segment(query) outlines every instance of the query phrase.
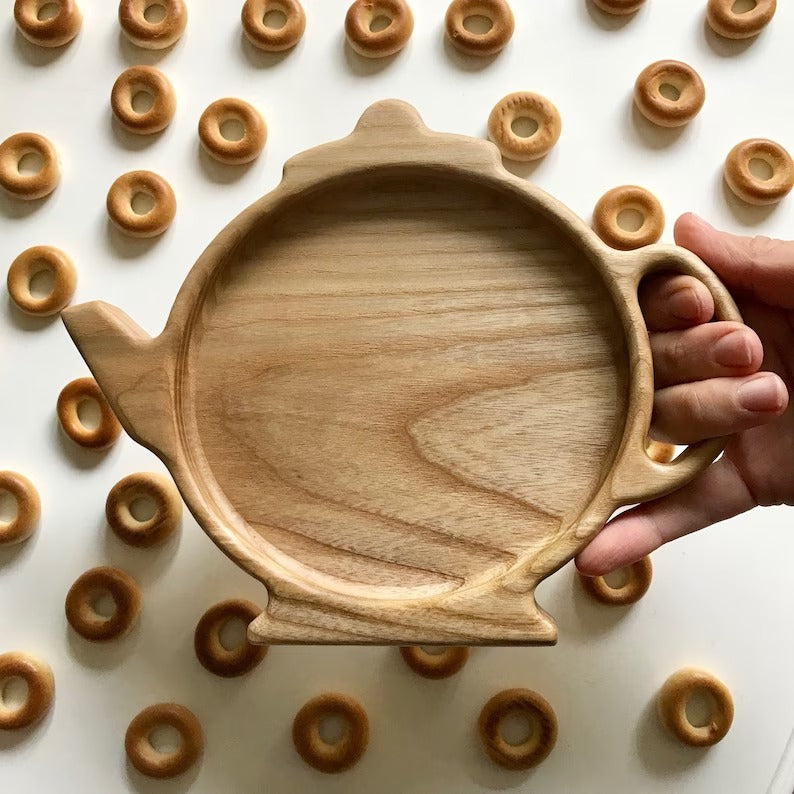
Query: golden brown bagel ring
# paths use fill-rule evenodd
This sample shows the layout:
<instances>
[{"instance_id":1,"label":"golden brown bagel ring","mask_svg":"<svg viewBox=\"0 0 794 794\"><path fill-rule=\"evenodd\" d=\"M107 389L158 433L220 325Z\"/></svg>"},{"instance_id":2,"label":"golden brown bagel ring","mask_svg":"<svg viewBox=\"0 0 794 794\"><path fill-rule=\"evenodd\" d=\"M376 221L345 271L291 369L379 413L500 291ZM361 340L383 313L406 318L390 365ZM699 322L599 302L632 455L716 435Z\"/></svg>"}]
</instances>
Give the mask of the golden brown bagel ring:
<instances>
[{"instance_id":1,"label":"golden brown bagel ring","mask_svg":"<svg viewBox=\"0 0 794 794\"><path fill-rule=\"evenodd\" d=\"M59 0L56 4L58 8L57 13L51 17L41 19L39 15L46 3L41 0L16 0L14 6L14 15L17 26L20 32L27 40L36 45L50 48L59 47L66 44L76 36L80 29L82 21L82 15L74 0Z\"/></svg>"},{"instance_id":2,"label":"golden brown bagel ring","mask_svg":"<svg viewBox=\"0 0 794 794\"><path fill-rule=\"evenodd\" d=\"M63 251L51 246L34 246L20 253L11 264L7 277L7 286L10 297L19 309L28 314L38 316L48 316L58 313L70 302L76 287L77 273L70 259ZM34 277L48 270L53 276L53 285L49 293L41 297L34 296L31 291L31 282Z\"/></svg>"},{"instance_id":3,"label":"golden brown bagel ring","mask_svg":"<svg viewBox=\"0 0 794 794\"><path fill-rule=\"evenodd\" d=\"M182 504L178 491L170 479L158 473L141 472L126 476L114 485L107 497L105 509L107 522L116 535L124 542L134 547L147 548L161 543L171 536L178 524L182 514ZM154 511L150 518L139 520L132 514L131 507L139 499L148 500L154 507Z\"/></svg>"},{"instance_id":4,"label":"golden brown bagel ring","mask_svg":"<svg viewBox=\"0 0 794 794\"><path fill-rule=\"evenodd\" d=\"M261 662L268 650L267 646L250 644L246 639L235 649L226 649L220 641L220 631L227 622L234 619L240 619L247 625L261 614L261 609L254 603L241 599L231 599L216 604L206 611L197 624L194 637L194 648L197 658L204 668L218 676L227 677L235 677L251 671Z\"/></svg>"},{"instance_id":5,"label":"golden brown bagel ring","mask_svg":"<svg viewBox=\"0 0 794 794\"><path fill-rule=\"evenodd\" d=\"M785 197L794 188L794 163L790 155L781 145L766 139L750 139L737 144L729 153L726 159L724 170L725 180L734 194L745 202L756 205L766 205L776 203ZM759 160L766 164L772 173L768 180L757 176L750 170L750 163L754 160Z\"/></svg>"},{"instance_id":6,"label":"golden brown bagel ring","mask_svg":"<svg viewBox=\"0 0 794 794\"><path fill-rule=\"evenodd\" d=\"M704 747L716 744L727 734L733 721L734 707L732 696L725 684L707 671L694 668L683 668L672 674L665 682L659 692L657 702L660 719L667 729L682 742L691 746ZM693 692L698 689L703 689L710 693L714 700L715 707L706 724L702 726L694 726L687 717L686 705Z\"/></svg>"},{"instance_id":7,"label":"golden brown bagel ring","mask_svg":"<svg viewBox=\"0 0 794 794\"><path fill-rule=\"evenodd\" d=\"M469 656L469 648L465 646L451 646L445 647L438 653L429 653L420 646L406 646L400 648L400 652L405 662L414 672L423 677L431 679L441 679L454 675L464 666Z\"/></svg>"},{"instance_id":8,"label":"golden brown bagel ring","mask_svg":"<svg viewBox=\"0 0 794 794\"><path fill-rule=\"evenodd\" d=\"M601 10L608 14L621 16L633 14L644 4L645 0L593 0L593 3Z\"/></svg>"},{"instance_id":9,"label":"golden brown bagel ring","mask_svg":"<svg viewBox=\"0 0 794 794\"><path fill-rule=\"evenodd\" d=\"M355 765L363 755L367 748L369 737L369 721L366 713L359 703L347 695L332 693L327 693L314 698L305 704L297 714L294 720L292 733L294 746L305 762L322 772L331 773L341 772ZM324 741L319 732L319 727L322 720L331 716L339 716L346 722L346 731L337 742L330 744Z\"/></svg>"},{"instance_id":10,"label":"golden brown bagel ring","mask_svg":"<svg viewBox=\"0 0 794 794\"><path fill-rule=\"evenodd\" d=\"M348 10L345 19L345 29L347 40L351 48L361 56L369 58L380 58L393 55L403 49L412 34L414 23L412 11L406 0L355 0ZM388 21L388 26L379 30L373 30L374 24L380 17Z\"/></svg>"},{"instance_id":11,"label":"golden brown bagel ring","mask_svg":"<svg viewBox=\"0 0 794 794\"><path fill-rule=\"evenodd\" d=\"M646 447L646 451L649 457L656 462L663 463L668 463L672 461L675 456L676 449L674 445L649 439Z\"/></svg>"},{"instance_id":12,"label":"golden brown bagel ring","mask_svg":"<svg viewBox=\"0 0 794 794\"><path fill-rule=\"evenodd\" d=\"M517 92L506 96L492 109L488 122L489 137L498 147L505 158L517 161L530 161L545 156L558 141L561 131L561 120L557 108L546 98L531 92ZM537 125L536 131L527 137L520 136L513 130L513 123L520 119L529 119Z\"/></svg>"},{"instance_id":13,"label":"golden brown bagel ring","mask_svg":"<svg viewBox=\"0 0 794 794\"><path fill-rule=\"evenodd\" d=\"M497 54L509 43L514 31L514 19L512 11L506 0L453 0L446 11L445 24L446 34L451 43L462 53L472 56L491 56ZM469 17L480 16L488 19L492 25L487 32L479 34L468 31L464 23Z\"/></svg>"},{"instance_id":14,"label":"golden brown bagel ring","mask_svg":"<svg viewBox=\"0 0 794 794\"><path fill-rule=\"evenodd\" d=\"M183 35L187 22L187 9L183 0L121 0L118 11L119 23L124 34L132 43L141 48L155 50L164 49L171 46ZM165 14L162 20L150 23L146 17L147 11L152 5L165 7Z\"/></svg>"},{"instance_id":15,"label":"golden brown bagel ring","mask_svg":"<svg viewBox=\"0 0 794 794\"><path fill-rule=\"evenodd\" d=\"M608 605L627 605L635 603L646 593L650 586L652 579L652 564L649 555L623 569L627 576L626 583L619 587L613 588L608 584L603 576L587 576L578 572L579 579L585 592L595 600Z\"/></svg>"},{"instance_id":16,"label":"golden brown bagel ring","mask_svg":"<svg viewBox=\"0 0 794 794\"><path fill-rule=\"evenodd\" d=\"M63 388L57 400L57 413L62 428L68 437L80 446L96 450L103 450L115 443L121 432L121 426L95 380L89 377L84 377L72 381ZM97 403L100 413L100 421L96 428L86 427L79 418L79 407L83 402L92 400Z\"/></svg>"},{"instance_id":17,"label":"golden brown bagel ring","mask_svg":"<svg viewBox=\"0 0 794 794\"><path fill-rule=\"evenodd\" d=\"M709 0L707 7L707 19L710 26L715 33L724 37L732 39L747 39L758 35L774 16L776 9L777 0L756 0L754 7L748 11L738 12L734 11L735 0Z\"/></svg>"},{"instance_id":18,"label":"golden brown bagel ring","mask_svg":"<svg viewBox=\"0 0 794 794\"><path fill-rule=\"evenodd\" d=\"M7 522L0 520L0 544L14 544L25 540L30 537L40 516L40 500L37 490L30 480L17 472L9 471L0 471L0 495L4 492L8 493L16 503L16 516Z\"/></svg>"},{"instance_id":19,"label":"golden brown bagel ring","mask_svg":"<svg viewBox=\"0 0 794 794\"><path fill-rule=\"evenodd\" d=\"M160 70L150 66L133 66L122 72L114 83L111 94L111 108L118 122L128 131L135 134L153 134L166 128L173 118L176 106L175 92L170 82ZM148 110L140 112L133 108L133 98L140 93L147 94L152 97L152 105Z\"/></svg>"},{"instance_id":20,"label":"golden brown bagel ring","mask_svg":"<svg viewBox=\"0 0 794 794\"><path fill-rule=\"evenodd\" d=\"M510 770L526 770L538 765L549 755L556 743L558 730L556 716L550 704L538 693L527 689L514 688L499 692L486 703L481 712L478 723L480 739L487 754L497 764ZM506 741L500 731L505 719L512 714L523 714L530 720L533 726L528 738L520 744L515 745Z\"/></svg>"},{"instance_id":21,"label":"golden brown bagel ring","mask_svg":"<svg viewBox=\"0 0 794 794\"><path fill-rule=\"evenodd\" d=\"M60 170L57 153L51 142L45 137L35 133L23 132L12 135L0 144L0 186L13 196L25 200L39 199L50 194L57 186L60 176ZM22 160L28 154L38 155L42 162L41 168L33 173L20 173L19 166Z\"/></svg>"},{"instance_id":22,"label":"golden brown bagel ring","mask_svg":"<svg viewBox=\"0 0 794 794\"><path fill-rule=\"evenodd\" d=\"M170 226L176 211L176 199L172 189L166 180L154 172L143 170L126 172L116 179L108 191L106 205L109 218L119 230L133 237L148 238L160 235ZM138 194L150 197L153 201L153 207L143 214L138 214L132 206Z\"/></svg>"},{"instance_id":23,"label":"golden brown bagel ring","mask_svg":"<svg viewBox=\"0 0 794 794\"><path fill-rule=\"evenodd\" d=\"M267 134L267 127L261 115L253 106L239 98L223 98L212 103L205 109L200 118L198 128L200 142L209 155L222 163L232 165L245 164L257 158L265 145ZM242 125L243 133L239 141L225 138L221 128L229 121L236 121Z\"/></svg>"},{"instance_id":24,"label":"golden brown bagel ring","mask_svg":"<svg viewBox=\"0 0 794 794\"><path fill-rule=\"evenodd\" d=\"M271 52L281 52L292 48L299 42L305 31L306 19L303 8L298 0L246 0L242 8L241 19L244 34L251 44L261 50ZM274 11L283 13L287 21L281 28L272 27L265 22L266 15Z\"/></svg>"},{"instance_id":25,"label":"golden brown bagel ring","mask_svg":"<svg viewBox=\"0 0 794 794\"><path fill-rule=\"evenodd\" d=\"M595 207L593 215L593 229L606 244L618 250L631 250L652 244L659 240L664 229L665 219L663 208L657 198L646 189L633 185L624 185L610 190L601 197ZM620 215L627 211L635 211L642 220L638 229L632 230L623 228L620 223Z\"/></svg>"},{"instance_id":26,"label":"golden brown bagel ring","mask_svg":"<svg viewBox=\"0 0 794 794\"><path fill-rule=\"evenodd\" d=\"M8 730L25 728L39 721L50 708L54 694L54 677L50 666L30 654L15 651L0 654L0 730ZM3 703L2 690L7 680L17 677L23 679L27 685L27 696L20 707L10 708Z\"/></svg>"},{"instance_id":27,"label":"golden brown bagel ring","mask_svg":"<svg viewBox=\"0 0 794 794\"><path fill-rule=\"evenodd\" d=\"M162 703L149 706L135 716L128 726L125 738L125 751L130 762L140 773L153 778L163 779L177 776L184 773L199 759L203 752L204 742L201 724L193 713L183 706L173 703ZM180 734L181 746L172 752L161 753L154 748L149 738L153 730L163 726L170 726Z\"/></svg>"},{"instance_id":28,"label":"golden brown bagel ring","mask_svg":"<svg viewBox=\"0 0 794 794\"><path fill-rule=\"evenodd\" d=\"M140 590L134 579L121 570L109 567L97 567L84 572L72 585L66 597L65 606L66 617L73 630L86 640L102 642L116 639L127 633L137 620L141 603ZM96 611L95 602L98 597L108 594L115 604L115 612L109 617L104 617Z\"/></svg>"},{"instance_id":29,"label":"golden brown bagel ring","mask_svg":"<svg viewBox=\"0 0 794 794\"><path fill-rule=\"evenodd\" d=\"M690 66L682 62L671 60L662 60L649 65L639 75L635 83L634 98L637 107L645 118L657 125L670 128L682 126L688 123L699 113L705 101L705 87L698 73ZM669 98L661 90L666 87L668 92L675 98Z\"/></svg>"}]
</instances>

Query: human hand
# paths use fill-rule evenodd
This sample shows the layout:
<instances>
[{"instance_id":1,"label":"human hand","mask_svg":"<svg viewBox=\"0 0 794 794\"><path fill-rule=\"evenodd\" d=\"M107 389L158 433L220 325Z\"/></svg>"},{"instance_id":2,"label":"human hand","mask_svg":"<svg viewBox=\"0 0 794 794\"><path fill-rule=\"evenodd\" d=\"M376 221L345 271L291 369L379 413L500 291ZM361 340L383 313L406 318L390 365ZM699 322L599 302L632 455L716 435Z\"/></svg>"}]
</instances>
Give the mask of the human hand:
<instances>
[{"instance_id":1,"label":"human hand","mask_svg":"<svg viewBox=\"0 0 794 794\"><path fill-rule=\"evenodd\" d=\"M794 403L789 408L789 392L794 393L794 243L759 237L743 238L718 231L693 214L681 216L675 227L675 241L698 255L722 280L734 296L747 326L729 322L710 322L714 312L713 298L703 284L687 275L661 275L646 281L641 288L640 301L650 334L656 388L650 437L673 443L687 444L718 436L731 435L723 456L689 484L676 492L627 511L614 518L578 556L575 564L584 574L599 575L634 562L669 541L734 516L759 505L794 504Z\"/></svg>"}]
</instances>

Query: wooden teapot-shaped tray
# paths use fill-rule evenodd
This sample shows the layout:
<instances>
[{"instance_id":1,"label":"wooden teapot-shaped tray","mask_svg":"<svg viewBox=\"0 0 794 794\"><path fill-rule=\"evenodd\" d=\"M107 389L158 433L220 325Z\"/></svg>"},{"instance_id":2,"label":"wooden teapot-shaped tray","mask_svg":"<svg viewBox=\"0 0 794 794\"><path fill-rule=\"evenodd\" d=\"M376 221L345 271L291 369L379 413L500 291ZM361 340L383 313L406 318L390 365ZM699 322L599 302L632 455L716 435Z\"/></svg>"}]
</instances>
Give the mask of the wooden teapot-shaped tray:
<instances>
[{"instance_id":1,"label":"wooden teapot-shaped tray","mask_svg":"<svg viewBox=\"0 0 794 794\"><path fill-rule=\"evenodd\" d=\"M64 322L128 434L162 458L200 525L229 557L268 587L268 607L248 628L253 642L464 644L536 644L556 641L556 624L534 601L534 588L588 542L616 507L660 496L683 485L720 454L722 439L695 445L670 464L654 463L644 451L654 397L650 346L637 298L638 282L649 272L668 268L694 275L712 290L722 318L739 319L726 289L695 255L677 247L653 246L625 254L609 249L565 206L502 168L497 149L490 142L428 131L412 106L387 100L367 109L351 136L298 155L286 163L282 184L232 221L206 249L185 280L162 335L152 340L121 311L98 301L65 310Z\"/></svg>"}]
</instances>

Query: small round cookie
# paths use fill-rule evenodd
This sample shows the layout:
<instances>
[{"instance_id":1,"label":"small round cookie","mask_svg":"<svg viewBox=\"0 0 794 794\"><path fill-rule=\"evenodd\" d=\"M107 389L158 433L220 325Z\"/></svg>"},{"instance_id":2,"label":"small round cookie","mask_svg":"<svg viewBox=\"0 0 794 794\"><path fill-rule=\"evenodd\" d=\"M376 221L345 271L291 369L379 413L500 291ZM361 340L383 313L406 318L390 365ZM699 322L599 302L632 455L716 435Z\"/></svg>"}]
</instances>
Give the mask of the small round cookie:
<instances>
[{"instance_id":1,"label":"small round cookie","mask_svg":"<svg viewBox=\"0 0 794 794\"><path fill-rule=\"evenodd\" d=\"M644 117L656 125L669 128L683 126L692 120L701 110L705 101L705 87L698 73L690 66L682 62L671 60L662 60L649 65L637 77L634 90L634 100L637 107Z\"/></svg>"},{"instance_id":2,"label":"small round cookie","mask_svg":"<svg viewBox=\"0 0 794 794\"><path fill-rule=\"evenodd\" d=\"M230 165L238 165L250 162L257 158L265 145L267 134L267 127L261 115L253 106L239 98L224 98L211 103L201 115L198 127L198 133L201 144L209 155L220 162ZM226 131L227 125L232 122L236 123L243 133L239 138L233 137Z\"/></svg>"},{"instance_id":3,"label":"small round cookie","mask_svg":"<svg viewBox=\"0 0 794 794\"><path fill-rule=\"evenodd\" d=\"M36 45L51 48L63 46L74 38L80 30L82 19L81 13L74 0L59 0L55 3L48 3L43 0L15 0L14 9L14 16L18 30L27 40ZM45 15L44 10L48 4L58 7L53 16Z\"/></svg>"},{"instance_id":4,"label":"small round cookie","mask_svg":"<svg viewBox=\"0 0 794 794\"><path fill-rule=\"evenodd\" d=\"M623 606L635 603L648 591L651 583L653 570L650 556L647 556L625 568L626 581L623 585L616 587L609 586L604 576L587 576L577 571L578 578L585 592L596 601L611 606Z\"/></svg>"},{"instance_id":5,"label":"small round cookie","mask_svg":"<svg viewBox=\"0 0 794 794\"><path fill-rule=\"evenodd\" d=\"M706 747L714 745L723 739L730 729L734 714L734 706L731 694L725 684L710 673L696 668L687 667L679 670L671 675L660 689L657 700L658 711L662 723L674 736L687 745L698 747ZM687 703L695 690L706 690L713 700L714 707L705 724L700 726L693 725L687 715Z\"/></svg>"},{"instance_id":6,"label":"small round cookie","mask_svg":"<svg viewBox=\"0 0 794 794\"><path fill-rule=\"evenodd\" d=\"M72 381L63 388L57 400L57 414L64 433L73 441L83 447L96 450L103 450L115 443L121 432L121 426L95 380L89 377L84 377ZM96 427L87 427L79 417L80 405L91 400L99 407L99 421Z\"/></svg>"},{"instance_id":7,"label":"small round cookie","mask_svg":"<svg viewBox=\"0 0 794 794\"><path fill-rule=\"evenodd\" d=\"M183 0L120 0L118 13L119 23L124 34L133 44L144 49L158 50L170 47L182 36L187 24L187 7Z\"/></svg>"},{"instance_id":8,"label":"small round cookie","mask_svg":"<svg viewBox=\"0 0 794 794\"><path fill-rule=\"evenodd\" d=\"M305 13L299 0L246 0L241 10L241 18L244 35L254 47L269 52L280 52L293 48L300 40L305 32L306 20ZM286 19L281 27L272 26L268 21L267 16L275 12L280 13Z\"/></svg>"},{"instance_id":9,"label":"small round cookie","mask_svg":"<svg viewBox=\"0 0 794 794\"><path fill-rule=\"evenodd\" d=\"M36 133L23 132L14 134L0 144L0 186L13 196L25 200L33 200L42 198L50 194L57 186L60 176L60 170L57 153L51 142L45 137ZM36 157L42 163L36 172L20 171L24 158L29 155Z\"/></svg>"},{"instance_id":10,"label":"small round cookie","mask_svg":"<svg viewBox=\"0 0 794 794\"><path fill-rule=\"evenodd\" d=\"M531 92L517 92L506 96L496 104L489 116L488 125L489 138L498 146L504 158L516 161L530 161L538 159L546 155L558 141L561 131L561 119L557 108L547 98ZM516 130L524 120L535 125L535 129L525 136Z\"/></svg>"},{"instance_id":11,"label":"small round cookie","mask_svg":"<svg viewBox=\"0 0 794 794\"><path fill-rule=\"evenodd\" d=\"M27 653L14 651L0 654L0 730L14 730L28 727L39 721L47 712L51 706L54 695L55 682L51 668L46 663ZM27 694L22 704L17 707L11 707L4 702L2 693L7 682L13 678L23 679L27 686Z\"/></svg>"},{"instance_id":12,"label":"small round cookie","mask_svg":"<svg viewBox=\"0 0 794 794\"><path fill-rule=\"evenodd\" d=\"M10 297L17 307L26 314L37 316L50 316L58 313L69 304L76 288L77 274L71 259L61 250L51 246L42 245L28 248L17 256L10 266L7 277L7 286ZM42 273L52 274L53 282L49 292L41 296L34 295L31 288L34 279Z\"/></svg>"},{"instance_id":13,"label":"small round cookie","mask_svg":"<svg viewBox=\"0 0 794 794\"><path fill-rule=\"evenodd\" d=\"M472 56L492 56L500 52L508 43L512 37L515 25L512 10L506 0L452 0L447 10L445 20L445 31L450 42L462 53ZM472 32L466 28L465 23L470 17L482 17L488 20L492 26L486 32L482 33Z\"/></svg>"},{"instance_id":14,"label":"small round cookie","mask_svg":"<svg viewBox=\"0 0 794 794\"><path fill-rule=\"evenodd\" d=\"M7 494L15 503L15 514L9 521L5 521L0 518L0 545L12 545L23 541L31 536L40 517L40 500L38 492L32 482L24 476L16 472L6 470L0 472L0 496Z\"/></svg>"},{"instance_id":15,"label":"small round cookie","mask_svg":"<svg viewBox=\"0 0 794 794\"><path fill-rule=\"evenodd\" d=\"M171 479L161 474L152 472L139 472L125 477L115 484L108 494L105 509L107 522L116 535L127 544L139 548L148 548L162 543L172 535L178 525L182 515L182 503L179 493ZM140 501L146 502L152 509L151 515L143 519L137 519L133 512L134 505Z\"/></svg>"},{"instance_id":16,"label":"small round cookie","mask_svg":"<svg viewBox=\"0 0 794 794\"><path fill-rule=\"evenodd\" d=\"M649 457L656 462L663 463L670 463L675 456L676 447L674 445L649 439L646 447L646 451Z\"/></svg>"},{"instance_id":17,"label":"small round cookie","mask_svg":"<svg viewBox=\"0 0 794 794\"><path fill-rule=\"evenodd\" d=\"M767 139L748 139L736 145L729 153L725 161L724 176L729 187L738 198L753 205L767 205L776 203L783 199L794 187L794 162L788 152L779 144ZM767 173L758 177L751 169L754 160L760 161L757 165L766 169Z\"/></svg>"},{"instance_id":18,"label":"small round cookie","mask_svg":"<svg viewBox=\"0 0 794 794\"><path fill-rule=\"evenodd\" d=\"M133 66L121 73L114 84L111 93L111 109L118 122L128 131L135 134L149 135L162 131L170 124L175 113L176 99L174 90L170 82L160 70L150 66ZM135 98L140 94L151 97L152 104L147 110L137 111L134 106Z\"/></svg>"},{"instance_id":19,"label":"small round cookie","mask_svg":"<svg viewBox=\"0 0 794 794\"><path fill-rule=\"evenodd\" d=\"M427 679L441 679L449 677L460 671L469 658L470 649L465 646L453 646L443 647L438 653L431 653L420 646L405 646L400 648L400 652L407 665L417 674Z\"/></svg>"},{"instance_id":20,"label":"small round cookie","mask_svg":"<svg viewBox=\"0 0 794 794\"><path fill-rule=\"evenodd\" d=\"M349 46L359 55L369 58L381 58L393 55L402 50L412 35L414 23L411 8L405 0L379 0L375 3L370 0L355 0L346 13L345 30Z\"/></svg>"},{"instance_id":21,"label":"small round cookie","mask_svg":"<svg viewBox=\"0 0 794 794\"><path fill-rule=\"evenodd\" d=\"M221 642L220 635L222 627L231 620L239 619L247 625L260 615L262 610L255 603L242 599L231 599L219 603L207 610L198 622L195 632L194 641L195 654L202 666L210 672L223 677L235 677L251 671L262 661L268 650L268 646L251 644L246 639L237 647L228 650Z\"/></svg>"},{"instance_id":22,"label":"small round cookie","mask_svg":"<svg viewBox=\"0 0 794 794\"><path fill-rule=\"evenodd\" d=\"M65 606L66 618L75 632L87 640L100 642L114 640L126 634L137 620L140 611L141 601L140 590L135 580L123 571L110 567L97 567L82 574L71 587L66 597ZM110 596L115 606L115 610L110 617L105 617L97 611L96 603L102 596Z\"/></svg>"},{"instance_id":23,"label":"small round cookie","mask_svg":"<svg viewBox=\"0 0 794 794\"><path fill-rule=\"evenodd\" d=\"M142 238L149 238L157 236L165 232L173 221L176 210L176 200L173 190L166 180L154 172L143 170L126 172L115 180L108 191L106 202L108 215L112 223L122 232L133 237ZM136 211L135 205L141 196L152 204L143 212Z\"/></svg>"},{"instance_id":24,"label":"small round cookie","mask_svg":"<svg viewBox=\"0 0 794 794\"><path fill-rule=\"evenodd\" d=\"M602 11L611 15L624 16L632 14L639 10L644 4L645 0L592 0L593 4Z\"/></svg>"},{"instance_id":25,"label":"small round cookie","mask_svg":"<svg viewBox=\"0 0 794 794\"><path fill-rule=\"evenodd\" d=\"M497 764L510 770L527 770L539 764L550 754L556 743L558 731L556 716L550 704L538 693L527 689L514 688L505 690L492 697L483 707L478 723L480 739L487 755ZM520 744L512 744L503 737L501 730L505 720L515 714L524 715L530 722L532 727L528 738Z\"/></svg>"},{"instance_id":26,"label":"small round cookie","mask_svg":"<svg viewBox=\"0 0 794 794\"><path fill-rule=\"evenodd\" d=\"M133 718L128 727L125 737L125 751L130 762L140 773L149 777L161 779L172 778L184 773L201 757L204 747L204 739L201 725L193 712L183 706L173 703L162 703L149 706ZM181 745L171 752L160 752L151 744L150 735L155 729L168 726L180 733Z\"/></svg>"},{"instance_id":27,"label":"small round cookie","mask_svg":"<svg viewBox=\"0 0 794 794\"><path fill-rule=\"evenodd\" d=\"M349 769L357 763L367 749L369 738L369 721L366 713L359 703L347 695L334 693L327 693L314 698L303 706L294 719L292 733L295 749L307 764L322 772L337 773ZM341 718L345 724L345 731L335 743L327 743L320 734L320 727L322 720L334 716Z\"/></svg>"},{"instance_id":28,"label":"small round cookie","mask_svg":"<svg viewBox=\"0 0 794 794\"><path fill-rule=\"evenodd\" d=\"M707 11L707 21L714 32L721 36L732 39L745 39L757 36L768 24L772 19L776 11L777 0L756 0L753 8L746 11L735 11L736 0L708 0Z\"/></svg>"},{"instance_id":29,"label":"small round cookie","mask_svg":"<svg viewBox=\"0 0 794 794\"><path fill-rule=\"evenodd\" d=\"M625 185L611 189L600 198L595 207L593 215L593 228L603 242L615 249L628 251L652 244L660 239L664 229L665 219L662 205L654 195L644 188L634 185ZM640 223L635 229L629 222L628 214L633 215Z\"/></svg>"}]
</instances>

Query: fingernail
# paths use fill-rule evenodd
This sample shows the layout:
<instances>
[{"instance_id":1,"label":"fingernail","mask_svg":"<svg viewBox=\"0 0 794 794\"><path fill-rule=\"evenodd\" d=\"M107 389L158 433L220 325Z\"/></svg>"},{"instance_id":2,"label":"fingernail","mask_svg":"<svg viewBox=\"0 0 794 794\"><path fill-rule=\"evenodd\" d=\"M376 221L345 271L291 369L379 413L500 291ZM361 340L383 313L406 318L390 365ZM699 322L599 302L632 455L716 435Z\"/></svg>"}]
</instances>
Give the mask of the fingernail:
<instances>
[{"instance_id":1,"label":"fingernail","mask_svg":"<svg viewBox=\"0 0 794 794\"><path fill-rule=\"evenodd\" d=\"M694 290L690 287L682 287L671 294L669 298L669 309L672 315L679 319L687 321L693 321L699 318L700 312L700 302L698 297Z\"/></svg>"},{"instance_id":2,"label":"fingernail","mask_svg":"<svg viewBox=\"0 0 794 794\"><path fill-rule=\"evenodd\" d=\"M727 367L748 367L752 362L752 351L750 343L744 331L736 330L725 335L715 343L713 351L714 359L717 364Z\"/></svg>"},{"instance_id":3,"label":"fingernail","mask_svg":"<svg viewBox=\"0 0 794 794\"><path fill-rule=\"evenodd\" d=\"M784 401L778 382L774 377L767 375L762 375L742 384L737 391L738 400L741 407L748 411L757 412L771 412L778 411L783 407Z\"/></svg>"}]
</instances>

